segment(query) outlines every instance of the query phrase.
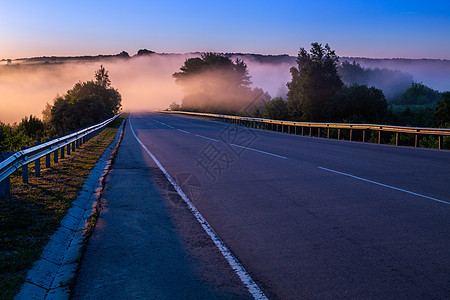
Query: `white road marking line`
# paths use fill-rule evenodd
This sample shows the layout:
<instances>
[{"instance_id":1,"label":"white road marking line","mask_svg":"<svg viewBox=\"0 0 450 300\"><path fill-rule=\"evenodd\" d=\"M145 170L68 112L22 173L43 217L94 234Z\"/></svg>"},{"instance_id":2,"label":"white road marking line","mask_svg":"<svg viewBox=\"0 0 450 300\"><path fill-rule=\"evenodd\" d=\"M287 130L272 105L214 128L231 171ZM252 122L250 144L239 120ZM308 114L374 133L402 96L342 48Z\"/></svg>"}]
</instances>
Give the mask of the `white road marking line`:
<instances>
[{"instance_id":1,"label":"white road marking line","mask_svg":"<svg viewBox=\"0 0 450 300\"><path fill-rule=\"evenodd\" d=\"M371 183L385 187L392 189L410 194L417 196L435 201L446 204L450 205L450 202L445 201L431 197L413 192L399 188L381 183L366 179L349 174L329 169L322 167L317 167L320 169L335 173L353 178L363 181Z\"/></svg>"},{"instance_id":2,"label":"white road marking line","mask_svg":"<svg viewBox=\"0 0 450 300\"><path fill-rule=\"evenodd\" d=\"M173 186L180 196L185 202L205 231L210 237L221 253L228 262L234 271L239 277L254 299L268 299L263 292L250 276L243 266L231 252L206 220L197 209L170 175L156 158L138 138L133 128L130 114L129 120L131 131L138 142L162 171L168 180Z\"/></svg>"},{"instance_id":3,"label":"white road marking line","mask_svg":"<svg viewBox=\"0 0 450 300\"><path fill-rule=\"evenodd\" d=\"M180 129L177 129L177 130L182 132L185 133L190 134L190 132Z\"/></svg>"},{"instance_id":4,"label":"white road marking line","mask_svg":"<svg viewBox=\"0 0 450 300\"><path fill-rule=\"evenodd\" d=\"M273 156L284 159L287 159L287 157L282 156L268 152L252 148L239 145L233 144L229 144L236 147L238 147L249 150L261 153Z\"/></svg>"},{"instance_id":5,"label":"white road marking line","mask_svg":"<svg viewBox=\"0 0 450 300\"><path fill-rule=\"evenodd\" d=\"M172 129L174 129L176 128L163 122L157 121L159 120L151 119L154 121L160 124L168 127Z\"/></svg>"},{"instance_id":6,"label":"white road marking line","mask_svg":"<svg viewBox=\"0 0 450 300\"><path fill-rule=\"evenodd\" d=\"M206 139L214 141L219 142L219 140L211 138L197 134L195 134L196 136Z\"/></svg>"}]
</instances>

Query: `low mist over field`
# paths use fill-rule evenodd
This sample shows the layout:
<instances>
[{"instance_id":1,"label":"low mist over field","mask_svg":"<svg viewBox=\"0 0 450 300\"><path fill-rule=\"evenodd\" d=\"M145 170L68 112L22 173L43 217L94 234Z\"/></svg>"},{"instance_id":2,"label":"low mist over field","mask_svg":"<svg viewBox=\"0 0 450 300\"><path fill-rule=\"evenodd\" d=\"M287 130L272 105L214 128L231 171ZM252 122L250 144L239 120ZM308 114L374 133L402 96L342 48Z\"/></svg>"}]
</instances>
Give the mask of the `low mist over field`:
<instances>
[{"instance_id":1,"label":"low mist over field","mask_svg":"<svg viewBox=\"0 0 450 300\"><path fill-rule=\"evenodd\" d=\"M158 54L153 53L145 55L137 55L133 57L105 57L70 59L41 58L30 60L18 60L8 63L4 60L0 65L0 121L6 123L18 122L25 116L32 114L39 117L47 102L52 103L55 96L63 94L79 81L93 80L95 71L102 64L108 70L113 87L117 88L122 95L123 109L127 111L136 111L165 109L173 102L181 103L183 96L183 89L176 84L172 74L179 71L186 59L200 56L200 54ZM295 65L295 58L286 55L270 56L247 54L226 54L233 59L240 58L247 64L253 87L261 88L273 97L285 95L287 91L286 84L291 78L289 68ZM439 91L450 90L450 61L442 60L381 60L358 58L355 61L365 68L386 68L398 70L410 75L414 81L421 82ZM340 59L353 61L353 57Z\"/></svg>"},{"instance_id":2,"label":"low mist over field","mask_svg":"<svg viewBox=\"0 0 450 300\"><path fill-rule=\"evenodd\" d=\"M39 117L47 102L52 103L57 94L63 94L79 81L93 80L95 71L102 63L109 72L112 84L122 94L124 110L134 111L141 110L150 110L166 108L173 101L179 101L182 96L181 88L177 86L171 76L183 63L187 56L182 55L166 56L153 55L128 59L120 59L91 62L67 62L59 64L22 64L18 66L11 65L0 68L0 121L8 123L18 121L26 115L34 114Z\"/></svg>"}]
</instances>

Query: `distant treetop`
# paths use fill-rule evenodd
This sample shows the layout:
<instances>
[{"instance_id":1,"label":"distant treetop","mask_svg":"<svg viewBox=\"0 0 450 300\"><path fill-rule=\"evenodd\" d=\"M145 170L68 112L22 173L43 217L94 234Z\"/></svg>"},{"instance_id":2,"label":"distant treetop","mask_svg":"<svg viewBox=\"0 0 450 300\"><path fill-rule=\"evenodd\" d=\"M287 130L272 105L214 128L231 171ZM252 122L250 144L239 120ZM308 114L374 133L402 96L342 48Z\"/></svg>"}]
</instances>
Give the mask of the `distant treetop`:
<instances>
[{"instance_id":1,"label":"distant treetop","mask_svg":"<svg viewBox=\"0 0 450 300\"><path fill-rule=\"evenodd\" d=\"M150 55L156 53L156 52L149 50L145 49L141 49L137 52L137 56L148 55Z\"/></svg>"}]
</instances>

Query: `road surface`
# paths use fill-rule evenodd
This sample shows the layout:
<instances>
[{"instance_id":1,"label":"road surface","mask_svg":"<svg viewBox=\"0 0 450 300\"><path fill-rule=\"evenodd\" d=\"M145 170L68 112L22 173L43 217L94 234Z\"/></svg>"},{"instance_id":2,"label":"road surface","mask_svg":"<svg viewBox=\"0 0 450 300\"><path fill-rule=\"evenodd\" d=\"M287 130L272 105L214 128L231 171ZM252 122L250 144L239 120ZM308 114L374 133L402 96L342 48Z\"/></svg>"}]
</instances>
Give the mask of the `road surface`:
<instances>
[{"instance_id":1,"label":"road surface","mask_svg":"<svg viewBox=\"0 0 450 300\"><path fill-rule=\"evenodd\" d=\"M334 299L338 298L405 299L417 299L450 298L450 151L419 149L305 137L246 128L208 120L156 113L143 113L131 115L131 125L140 141L148 148L180 186L193 203L267 296L271 299ZM180 205L173 189L168 184L167 194L175 206ZM132 151L143 152L137 148Z\"/></svg>"}]
</instances>

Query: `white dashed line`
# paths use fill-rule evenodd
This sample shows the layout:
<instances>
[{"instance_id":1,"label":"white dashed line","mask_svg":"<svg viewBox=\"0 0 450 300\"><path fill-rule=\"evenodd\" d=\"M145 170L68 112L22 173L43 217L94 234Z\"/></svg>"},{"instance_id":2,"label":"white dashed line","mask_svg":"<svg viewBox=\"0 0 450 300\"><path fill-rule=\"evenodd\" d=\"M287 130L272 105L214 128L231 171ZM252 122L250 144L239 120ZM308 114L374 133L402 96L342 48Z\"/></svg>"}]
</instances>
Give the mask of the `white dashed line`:
<instances>
[{"instance_id":1,"label":"white dashed line","mask_svg":"<svg viewBox=\"0 0 450 300\"><path fill-rule=\"evenodd\" d=\"M214 141L219 142L219 140L207 137L197 134L195 134L196 136L206 139Z\"/></svg>"},{"instance_id":2,"label":"white dashed line","mask_svg":"<svg viewBox=\"0 0 450 300\"><path fill-rule=\"evenodd\" d=\"M282 156L268 152L252 148L239 145L234 144L230 144L230 145L253 151L265 154L284 159L287 159L287 157Z\"/></svg>"},{"instance_id":3,"label":"white dashed line","mask_svg":"<svg viewBox=\"0 0 450 300\"><path fill-rule=\"evenodd\" d=\"M399 188L381 183L370 180L345 173L329 169L322 167L317 167L320 169L338 174L346 176L363 181L382 186L388 188L403 192L417 196L449 205L450 205L450 202L445 201L431 197L413 192Z\"/></svg>"},{"instance_id":4,"label":"white dashed line","mask_svg":"<svg viewBox=\"0 0 450 300\"><path fill-rule=\"evenodd\" d=\"M177 129L177 130L187 134L190 134L190 132L180 129Z\"/></svg>"}]
</instances>

